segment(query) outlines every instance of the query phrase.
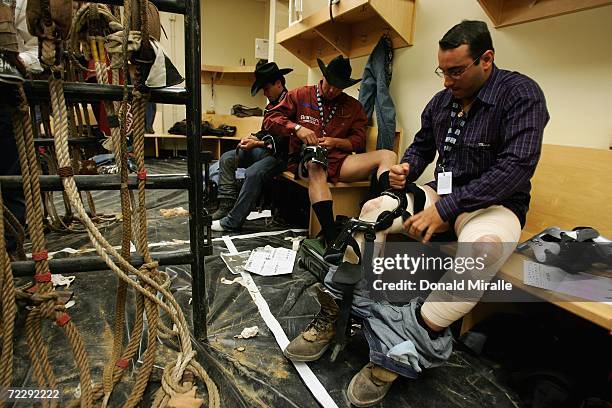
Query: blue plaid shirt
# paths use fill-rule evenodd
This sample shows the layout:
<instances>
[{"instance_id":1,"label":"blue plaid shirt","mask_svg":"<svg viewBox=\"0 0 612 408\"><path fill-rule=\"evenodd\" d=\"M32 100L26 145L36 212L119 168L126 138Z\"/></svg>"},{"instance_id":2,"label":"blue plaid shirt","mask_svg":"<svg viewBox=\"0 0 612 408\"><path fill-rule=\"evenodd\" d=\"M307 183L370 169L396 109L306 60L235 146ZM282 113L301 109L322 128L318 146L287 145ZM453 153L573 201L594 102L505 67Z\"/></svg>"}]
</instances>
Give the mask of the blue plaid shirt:
<instances>
[{"instance_id":1,"label":"blue plaid shirt","mask_svg":"<svg viewBox=\"0 0 612 408\"><path fill-rule=\"evenodd\" d=\"M436 206L443 221L453 222L459 214L473 211L495 205L503 205L516 214L523 227L530 200L531 180L539 160L544 129L549 119L543 92L533 80L519 73L498 69L495 65L488 80L479 91L471 108L464 118L466 122L456 143L450 152L444 152L444 142L451 123L452 102L458 102L453 98L450 90L446 89L436 94L426 107L421 116L421 128L400 162L410 163L409 182L414 182L439 153L435 173L436 180L428 183L435 190L437 186L437 178L444 159L444 170L453 172L453 193L443 196Z\"/></svg>"}]
</instances>

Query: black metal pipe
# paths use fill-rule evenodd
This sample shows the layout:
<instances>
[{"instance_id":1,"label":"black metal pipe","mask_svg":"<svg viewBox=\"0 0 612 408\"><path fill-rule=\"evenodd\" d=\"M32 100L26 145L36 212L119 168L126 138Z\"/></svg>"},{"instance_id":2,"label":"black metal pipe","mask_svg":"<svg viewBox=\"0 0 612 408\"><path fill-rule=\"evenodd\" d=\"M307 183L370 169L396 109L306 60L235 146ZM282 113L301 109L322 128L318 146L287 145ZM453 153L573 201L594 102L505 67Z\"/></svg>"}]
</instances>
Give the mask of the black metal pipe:
<instances>
[{"instance_id":1,"label":"black metal pipe","mask_svg":"<svg viewBox=\"0 0 612 408\"><path fill-rule=\"evenodd\" d=\"M105 262L98 256L83 256L79 257L73 257L49 260L49 266L51 273L74 273L98 271L109 269ZM151 253L151 257L158 262L160 266L173 265L184 265L189 264L193 261L193 257L189 251L179 251L175 252L163 252ZM35 261L16 261L11 263L13 275L17 277L28 276L32 276L35 272ZM133 255L130 262L132 266L139 267L144 263L143 257Z\"/></svg>"},{"instance_id":2,"label":"black metal pipe","mask_svg":"<svg viewBox=\"0 0 612 408\"><path fill-rule=\"evenodd\" d=\"M81 190L88 191L119 190L121 186L120 176L116 174L111 174L107 175L78 175L74 176L77 187ZM146 188L163 190L174 189L186 189L190 187L189 176L180 174L178 175L148 175L146 181ZM54 175L43 175L39 177L42 192L43 191L63 191L63 187L60 176ZM0 176L0 182L3 190L21 190L23 184L21 176ZM137 180L136 175L129 175L128 185L130 189L137 189Z\"/></svg>"},{"instance_id":3,"label":"black metal pipe","mask_svg":"<svg viewBox=\"0 0 612 408\"><path fill-rule=\"evenodd\" d=\"M201 48L200 25L200 0L186 0L185 27L185 68L186 86L188 93L186 112L186 119L188 173L191 181L189 190L190 230L190 239L191 251L194 258L191 266L192 284L192 299L194 330L194 337L200 341L207 341L207 306L205 282L205 250L204 217L206 213L204 202L200 130L201 126Z\"/></svg>"},{"instance_id":4,"label":"black metal pipe","mask_svg":"<svg viewBox=\"0 0 612 408\"><path fill-rule=\"evenodd\" d=\"M179 14L185 14L185 0L150 0L160 11ZM123 6L123 0L103 0L101 1L96 1L95 3L107 4L112 5Z\"/></svg>"},{"instance_id":5,"label":"black metal pipe","mask_svg":"<svg viewBox=\"0 0 612 408\"><path fill-rule=\"evenodd\" d=\"M102 142L103 140L99 138L87 137L82 137L78 138L72 138L68 139L68 145L81 145L98 144ZM34 142L36 146L52 146L55 142L53 138L34 138Z\"/></svg>"},{"instance_id":6,"label":"black metal pipe","mask_svg":"<svg viewBox=\"0 0 612 408\"><path fill-rule=\"evenodd\" d=\"M91 102L107 100L121 101L123 97L123 86L119 85L109 85L88 83L64 82L64 89L65 98L71 102ZM150 102L168 104L185 104L188 93L185 88L177 87L168 87L170 88L151 89L150 98ZM34 104L49 100L49 86L48 81L40 80L33 80L24 82L24 87L29 103ZM131 85L129 88L130 96L133 89Z\"/></svg>"}]
</instances>

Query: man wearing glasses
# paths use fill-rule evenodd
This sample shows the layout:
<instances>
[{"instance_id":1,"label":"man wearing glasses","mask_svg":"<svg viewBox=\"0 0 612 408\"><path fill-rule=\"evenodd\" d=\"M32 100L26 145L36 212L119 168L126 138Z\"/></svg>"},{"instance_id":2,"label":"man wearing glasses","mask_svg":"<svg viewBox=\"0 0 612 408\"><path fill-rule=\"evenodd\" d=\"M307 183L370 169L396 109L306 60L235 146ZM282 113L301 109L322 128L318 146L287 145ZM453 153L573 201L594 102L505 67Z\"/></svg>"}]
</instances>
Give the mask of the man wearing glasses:
<instances>
[{"instance_id":1,"label":"man wearing glasses","mask_svg":"<svg viewBox=\"0 0 612 408\"><path fill-rule=\"evenodd\" d=\"M524 225L530 198L530 181L539 159L544 128L549 118L543 93L537 84L525 75L497 68L494 62L494 51L491 37L485 22L464 21L449 30L439 42L437 75L444 79L444 90L437 93L427 105L421 116L422 125L399 164L391 167L389 177L391 187L407 191L409 217L397 217L388 229L377 233L376 242L384 242L388 233L403 233L425 242L430 240L434 234L448 232L456 234L459 244L457 255L486 259L482 276L490 280L513 251ZM400 307L373 301L357 289L351 310L365 320L363 325L370 348L370 361L350 382L347 392L348 399L359 408L373 405L382 400L398 375L414 377L415 372L442 364L451 355L452 339L449 326L469 312L481 297L453 297L441 290L432 291L424 302L416 298L408 304ZM311 361L321 356L333 338L338 308L331 293L338 293L331 280L333 273L331 269L325 280L328 291L318 287L318 297L323 309L304 332L290 343L284 354L294 360ZM365 203L360 216L362 220L375 221L382 212L392 210L397 203L387 195ZM413 185L438 153L434 180L422 186ZM345 261L356 263L356 257L350 247L345 256ZM364 241L362 234L355 237L360 244ZM423 209L416 208L420 200Z\"/></svg>"}]
</instances>

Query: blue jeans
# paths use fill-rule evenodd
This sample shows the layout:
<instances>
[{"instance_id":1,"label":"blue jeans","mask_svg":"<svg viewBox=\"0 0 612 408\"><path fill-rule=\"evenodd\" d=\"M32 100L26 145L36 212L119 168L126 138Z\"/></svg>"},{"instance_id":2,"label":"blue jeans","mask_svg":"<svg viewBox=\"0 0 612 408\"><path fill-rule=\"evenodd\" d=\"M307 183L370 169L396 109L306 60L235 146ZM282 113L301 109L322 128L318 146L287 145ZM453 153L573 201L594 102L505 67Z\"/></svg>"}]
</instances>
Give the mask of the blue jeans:
<instances>
[{"instance_id":1,"label":"blue jeans","mask_svg":"<svg viewBox=\"0 0 612 408\"><path fill-rule=\"evenodd\" d=\"M394 104L389 92L389 85L391 78L390 70L392 55L392 49L389 42L383 36L371 54L366 65L360 86L360 88L358 100L363 106L370 122L375 105L378 131L377 145L376 149L383 149L394 150L394 146L396 125L396 114Z\"/></svg>"},{"instance_id":2,"label":"blue jeans","mask_svg":"<svg viewBox=\"0 0 612 408\"><path fill-rule=\"evenodd\" d=\"M244 182L238 194L237 181L235 177L236 167L236 151L225 152L221 157L219 163L219 178L218 199L237 200L227 216L220 220L220 224L224 229L233 230L240 229L250 212L253 205L260 196L264 183L282 171L282 166L279 160L272 156L266 148L255 148L249 151L239 150L239 160L240 166L246 168Z\"/></svg>"}]
</instances>

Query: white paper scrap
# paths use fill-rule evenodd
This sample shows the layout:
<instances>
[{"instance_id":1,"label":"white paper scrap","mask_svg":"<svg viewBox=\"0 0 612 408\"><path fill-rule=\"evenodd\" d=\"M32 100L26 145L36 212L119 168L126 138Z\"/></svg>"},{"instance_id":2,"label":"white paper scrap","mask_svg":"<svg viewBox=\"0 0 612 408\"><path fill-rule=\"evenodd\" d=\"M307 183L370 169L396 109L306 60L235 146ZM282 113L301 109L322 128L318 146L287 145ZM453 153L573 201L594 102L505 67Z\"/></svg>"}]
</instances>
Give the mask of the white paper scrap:
<instances>
[{"instance_id":1,"label":"white paper scrap","mask_svg":"<svg viewBox=\"0 0 612 408\"><path fill-rule=\"evenodd\" d=\"M264 210L260 212L254 211L253 211L247 216L247 220L254 220L262 218L269 218L272 216L270 210Z\"/></svg>"},{"instance_id":2,"label":"white paper scrap","mask_svg":"<svg viewBox=\"0 0 612 408\"><path fill-rule=\"evenodd\" d=\"M244 268L246 271L265 276L274 276L292 273L296 254L296 252L292 250L284 248L275 248L268 246L253 250Z\"/></svg>"}]
</instances>

